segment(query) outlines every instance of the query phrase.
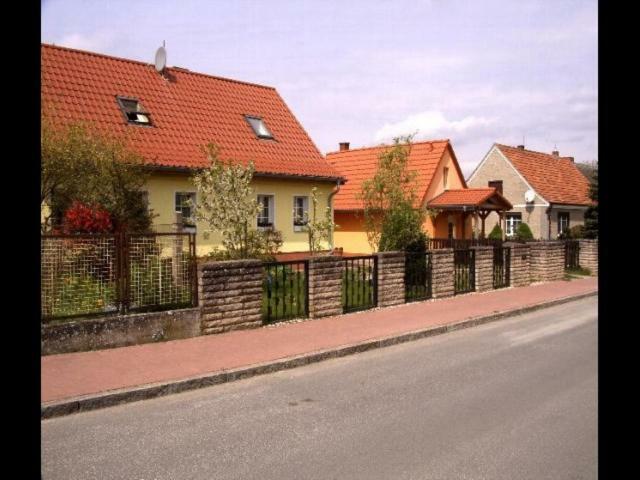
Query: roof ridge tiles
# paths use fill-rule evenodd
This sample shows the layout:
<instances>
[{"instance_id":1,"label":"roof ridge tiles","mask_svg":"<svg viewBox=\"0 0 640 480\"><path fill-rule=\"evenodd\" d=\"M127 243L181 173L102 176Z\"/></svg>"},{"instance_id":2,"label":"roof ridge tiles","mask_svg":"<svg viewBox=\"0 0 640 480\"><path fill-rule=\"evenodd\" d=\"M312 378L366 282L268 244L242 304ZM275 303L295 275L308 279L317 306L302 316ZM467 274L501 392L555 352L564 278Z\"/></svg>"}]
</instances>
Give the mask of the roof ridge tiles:
<instances>
[{"instance_id":1,"label":"roof ridge tiles","mask_svg":"<svg viewBox=\"0 0 640 480\"><path fill-rule=\"evenodd\" d=\"M83 54L98 57L115 60L123 62L151 67L155 66L153 64L132 59L111 55L85 50L52 44L41 43L41 47L51 48ZM173 66L171 67L165 67L170 71L177 71L181 73L207 77L219 80L224 81L272 90L276 90L276 88L271 86L235 79L227 77L218 76L190 70L184 67Z\"/></svg>"},{"instance_id":2,"label":"roof ridge tiles","mask_svg":"<svg viewBox=\"0 0 640 480\"><path fill-rule=\"evenodd\" d=\"M342 150L327 152L325 156L334 154L343 153L347 153L357 151L370 150L381 149L387 147L392 147L394 144L381 144L376 146L361 147L355 148L350 148L347 150ZM437 143L449 143L451 139L438 139L436 140L428 140L416 142L412 142L411 146L428 144Z\"/></svg>"}]
</instances>

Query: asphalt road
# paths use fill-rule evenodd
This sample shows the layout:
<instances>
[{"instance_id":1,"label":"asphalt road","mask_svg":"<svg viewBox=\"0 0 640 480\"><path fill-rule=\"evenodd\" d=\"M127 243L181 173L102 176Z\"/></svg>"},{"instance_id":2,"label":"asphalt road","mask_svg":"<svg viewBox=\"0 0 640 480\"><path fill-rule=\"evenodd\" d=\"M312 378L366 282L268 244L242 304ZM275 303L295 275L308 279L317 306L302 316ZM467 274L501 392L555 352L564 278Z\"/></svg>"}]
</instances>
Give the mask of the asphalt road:
<instances>
[{"instance_id":1,"label":"asphalt road","mask_svg":"<svg viewBox=\"0 0 640 480\"><path fill-rule=\"evenodd\" d=\"M548 479L597 479L597 297L593 297L486 325L291 370L176 395L42 421L42 470L44 479L134 479L138 480L195 479Z\"/></svg>"}]
</instances>

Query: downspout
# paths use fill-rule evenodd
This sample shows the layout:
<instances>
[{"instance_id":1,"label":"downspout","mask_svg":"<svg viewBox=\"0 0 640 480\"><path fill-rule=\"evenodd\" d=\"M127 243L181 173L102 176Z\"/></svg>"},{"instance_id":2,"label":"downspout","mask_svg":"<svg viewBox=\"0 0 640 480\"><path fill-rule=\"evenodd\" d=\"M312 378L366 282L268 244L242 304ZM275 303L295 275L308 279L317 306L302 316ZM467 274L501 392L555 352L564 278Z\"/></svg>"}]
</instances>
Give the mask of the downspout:
<instances>
[{"instance_id":1,"label":"downspout","mask_svg":"<svg viewBox=\"0 0 640 480\"><path fill-rule=\"evenodd\" d=\"M328 196L327 203L329 208L331 209L332 221L334 221L334 213L332 205L332 199L340 190L341 181L337 179L336 186ZM333 225L331 228L329 242L329 249L333 254L334 246L334 236Z\"/></svg>"}]
</instances>

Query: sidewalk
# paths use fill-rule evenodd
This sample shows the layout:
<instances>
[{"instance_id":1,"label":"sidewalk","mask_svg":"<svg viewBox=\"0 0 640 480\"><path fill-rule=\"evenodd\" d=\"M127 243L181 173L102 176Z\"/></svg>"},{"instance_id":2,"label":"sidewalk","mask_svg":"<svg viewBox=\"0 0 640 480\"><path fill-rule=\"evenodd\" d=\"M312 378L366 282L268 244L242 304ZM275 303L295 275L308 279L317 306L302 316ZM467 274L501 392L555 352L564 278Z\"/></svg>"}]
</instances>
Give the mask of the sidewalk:
<instances>
[{"instance_id":1,"label":"sidewalk","mask_svg":"<svg viewBox=\"0 0 640 480\"><path fill-rule=\"evenodd\" d=\"M115 392L119 394L128 389L139 389L150 384L164 384L260 364L263 368L253 374L270 371L267 364L314 352L326 351L373 340L400 336L404 334L489 316L503 315L508 312L559 300L597 292L597 277L579 280L552 282L525 287L505 289L478 294L468 294L440 300L413 303L339 316L208 336L105 350L45 356L41 358L41 400L43 407L50 406L51 415L71 412L85 408L76 403L84 398L95 399ZM168 388L151 396L222 382L251 375L245 372L234 377L218 377L176 390ZM134 394L113 396L111 404L134 400ZM54 407L67 404L65 412L53 413ZM309 359L297 363L310 363ZM148 398L141 394L136 398ZM68 405L75 400L75 406Z\"/></svg>"}]
</instances>

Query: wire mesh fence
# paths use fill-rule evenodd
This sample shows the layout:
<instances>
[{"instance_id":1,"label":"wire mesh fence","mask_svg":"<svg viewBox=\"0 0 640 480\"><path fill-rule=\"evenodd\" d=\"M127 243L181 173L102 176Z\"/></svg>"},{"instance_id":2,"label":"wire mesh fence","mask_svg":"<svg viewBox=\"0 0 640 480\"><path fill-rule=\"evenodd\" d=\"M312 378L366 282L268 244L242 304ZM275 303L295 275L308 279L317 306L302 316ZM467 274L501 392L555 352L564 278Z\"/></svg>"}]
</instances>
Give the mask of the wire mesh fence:
<instances>
[{"instance_id":1,"label":"wire mesh fence","mask_svg":"<svg viewBox=\"0 0 640 480\"><path fill-rule=\"evenodd\" d=\"M41 316L43 320L71 317L147 310L181 308L197 305L197 285L195 247L195 236L188 233L124 234L113 235L41 235Z\"/></svg>"},{"instance_id":2,"label":"wire mesh fence","mask_svg":"<svg viewBox=\"0 0 640 480\"><path fill-rule=\"evenodd\" d=\"M118 240L115 235L88 236L90 235L66 236L48 235L41 237L41 314L43 318L64 317L81 314L104 313L118 311L119 265L117 256Z\"/></svg>"}]
</instances>

